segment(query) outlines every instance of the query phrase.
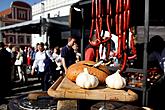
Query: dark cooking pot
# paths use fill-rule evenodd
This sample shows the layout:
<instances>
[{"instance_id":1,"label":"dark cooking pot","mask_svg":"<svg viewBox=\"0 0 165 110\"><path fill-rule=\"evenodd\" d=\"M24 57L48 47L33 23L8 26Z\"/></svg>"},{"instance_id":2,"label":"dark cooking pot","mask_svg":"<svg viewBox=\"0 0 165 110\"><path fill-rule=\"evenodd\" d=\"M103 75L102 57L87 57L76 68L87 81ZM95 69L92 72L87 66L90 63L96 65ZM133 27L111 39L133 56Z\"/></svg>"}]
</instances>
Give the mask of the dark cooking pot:
<instances>
[{"instance_id":1,"label":"dark cooking pot","mask_svg":"<svg viewBox=\"0 0 165 110\"><path fill-rule=\"evenodd\" d=\"M54 98L47 95L41 95L42 93L45 94L44 92L40 92L40 95L35 99L36 98L30 99L29 98L29 94L22 95L9 101L8 106L8 110L39 110L37 109L42 110L56 110L57 101ZM38 92L37 93L38 95Z\"/></svg>"}]
</instances>

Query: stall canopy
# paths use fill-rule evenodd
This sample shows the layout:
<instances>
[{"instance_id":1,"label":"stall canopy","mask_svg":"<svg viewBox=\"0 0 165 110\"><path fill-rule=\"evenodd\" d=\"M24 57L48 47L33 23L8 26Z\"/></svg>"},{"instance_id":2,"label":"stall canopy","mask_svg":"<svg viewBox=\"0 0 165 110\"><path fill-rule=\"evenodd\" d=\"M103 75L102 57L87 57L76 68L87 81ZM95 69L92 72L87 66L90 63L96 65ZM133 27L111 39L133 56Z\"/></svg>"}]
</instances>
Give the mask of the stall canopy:
<instances>
[{"instance_id":1,"label":"stall canopy","mask_svg":"<svg viewBox=\"0 0 165 110\"><path fill-rule=\"evenodd\" d=\"M15 24L2 27L0 29L1 32L5 31L10 32L24 33L35 34L40 34L41 32L41 26L45 27L44 28L44 30L50 31L54 30L52 31L65 31L69 30L69 23L67 21L63 21L49 18L44 18L42 19L27 21Z\"/></svg>"},{"instance_id":2,"label":"stall canopy","mask_svg":"<svg viewBox=\"0 0 165 110\"><path fill-rule=\"evenodd\" d=\"M92 0L81 0L77 2L73 4L72 3L73 13L71 23L72 27L76 27L81 26L81 22L77 20L78 17L81 18L81 11L75 11L74 8L83 9L84 15L85 28L90 29L91 23L91 7ZM162 13L162 10L164 10L164 0L159 0L159 2L154 0L150 0L149 5L150 5L149 9L150 17L149 15L150 19L149 22L150 26L164 26L165 24L165 14ZM130 17L131 17L130 21L131 25L136 26L144 26L144 20L145 4L145 0L131 0L130 4L131 6L131 12ZM116 11L115 10L115 6L116 6L115 2L117 1L110 0L112 4L112 10ZM112 16L114 14L116 14L112 12ZM103 0L102 2L106 2L106 0L105 1ZM79 14L80 16L80 17L78 16ZM106 7L105 8L106 10Z\"/></svg>"}]
</instances>

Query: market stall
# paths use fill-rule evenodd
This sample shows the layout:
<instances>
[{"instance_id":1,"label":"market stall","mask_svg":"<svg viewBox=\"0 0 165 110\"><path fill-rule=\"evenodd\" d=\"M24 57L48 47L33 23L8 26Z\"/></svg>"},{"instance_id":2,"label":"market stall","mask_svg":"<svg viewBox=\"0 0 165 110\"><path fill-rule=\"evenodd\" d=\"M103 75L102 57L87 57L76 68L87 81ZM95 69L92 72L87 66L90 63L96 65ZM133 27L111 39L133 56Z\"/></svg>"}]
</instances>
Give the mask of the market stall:
<instances>
[{"instance_id":1,"label":"market stall","mask_svg":"<svg viewBox=\"0 0 165 110\"><path fill-rule=\"evenodd\" d=\"M74 99L103 100L107 100L124 101L124 102L137 100L137 95L133 90L142 92L142 102L141 100L143 106L147 106L148 102L148 93L151 87L158 82L161 77L163 76L162 71L156 68L148 68L148 64L147 46L149 39L149 0L145 0L142 8L145 10L137 11L138 4L136 7L137 2L130 0L118 0L114 1L106 0L108 1L94 0L88 0L86 1L81 1L77 3L73 4L71 13L76 8L80 9L81 14L81 22L78 21L78 27L80 27L82 35L81 40L81 52L84 56L84 48L86 37L89 42L87 42L96 48L96 52L98 52L96 56L96 62L104 61L101 63L105 66L106 65L111 73L108 75L113 75L118 69L120 75L126 79L126 86L124 86L124 89L121 88L117 90L107 88L105 85L99 86L93 89L83 89L77 85L74 80L70 79L66 73L67 78L62 79L53 85L48 91L48 95L62 99ZM137 24L144 25L144 39L143 46L142 50L137 50L136 37L136 28ZM117 58L117 64L113 58L108 56L111 50L111 44L110 40L112 40L113 36L117 36L117 46L113 57ZM101 53L103 53L104 47L108 50L104 53L105 55L104 59L100 59L102 54L99 53L100 45L103 45ZM71 27L77 27L76 22L75 24L73 19L75 18L71 15ZM144 12L137 15L143 15L144 18L140 18L138 23L136 12ZM73 78L75 74L80 74L83 70L77 72L73 72L75 68L77 70L76 66L72 71L73 73ZM96 39L97 43L95 44L92 43L93 37L94 32ZM136 54L140 54L141 58L140 63L136 60L140 57ZM94 68L92 64L86 64L84 65L89 67ZM94 73L89 70L89 74L93 74ZM95 73L94 76L98 76ZM128 91L126 90L131 89Z\"/></svg>"}]
</instances>

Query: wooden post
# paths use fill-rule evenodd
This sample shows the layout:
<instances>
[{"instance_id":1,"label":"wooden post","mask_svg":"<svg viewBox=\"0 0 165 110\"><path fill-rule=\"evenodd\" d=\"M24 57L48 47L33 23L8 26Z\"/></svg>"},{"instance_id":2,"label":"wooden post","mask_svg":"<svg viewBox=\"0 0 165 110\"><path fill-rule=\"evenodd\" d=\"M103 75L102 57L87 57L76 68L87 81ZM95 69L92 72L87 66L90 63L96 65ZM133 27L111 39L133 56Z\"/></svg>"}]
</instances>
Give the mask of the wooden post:
<instances>
[{"instance_id":1,"label":"wooden post","mask_svg":"<svg viewBox=\"0 0 165 110\"><path fill-rule=\"evenodd\" d=\"M149 38L149 0L145 0L145 11L144 15L145 13L144 18L144 48L143 63L144 74L143 89L143 103L142 101L143 106L147 106L148 101L147 100L149 99L145 99L149 96L145 96L148 94L146 94L147 90L147 84L146 86L147 78L147 57L148 59L147 52L147 46Z\"/></svg>"}]
</instances>

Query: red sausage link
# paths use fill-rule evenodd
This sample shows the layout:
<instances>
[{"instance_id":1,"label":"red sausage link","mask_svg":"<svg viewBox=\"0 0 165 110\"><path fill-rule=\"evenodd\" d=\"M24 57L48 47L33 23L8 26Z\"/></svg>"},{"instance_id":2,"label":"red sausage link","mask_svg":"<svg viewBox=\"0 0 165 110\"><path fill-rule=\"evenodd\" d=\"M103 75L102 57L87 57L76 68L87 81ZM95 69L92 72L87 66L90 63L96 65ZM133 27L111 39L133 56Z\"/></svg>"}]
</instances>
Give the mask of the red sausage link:
<instances>
[{"instance_id":1,"label":"red sausage link","mask_svg":"<svg viewBox=\"0 0 165 110\"><path fill-rule=\"evenodd\" d=\"M116 35L119 35L119 15L116 14L115 18L116 24Z\"/></svg>"},{"instance_id":2,"label":"red sausage link","mask_svg":"<svg viewBox=\"0 0 165 110\"><path fill-rule=\"evenodd\" d=\"M126 52L124 52L124 56L122 66L120 70L120 74L123 72L126 66L127 60L127 56Z\"/></svg>"},{"instance_id":3,"label":"red sausage link","mask_svg":"<svg viewBox=\"0 0 165 110\"><path fill-rule=\"evenodd\" d=\"M122 14L120 14L119 17L119 35L123 34L122 33Z\"/></svg>"},{"instance_id":4,"label":"red sausage link","mask_svg":"<svg viewBox=\"0 0 165 110\"><path fill-rule=\"evenodd\" d=\"M119 0L116 0L116 14L120 13L119 12Z\"/></svg>"},{"instance_id":5,"label":"red sausage link","mask_svg":"<svg viewBox=\"0 0 165 110\"><path fill-rule=\"evenodd\" d=\"M123 50L126 50L127 46L126 48L126 32L123 32L123 37L122 41L123 45L122 44Z\"/></svg>"},{"instance_id":6,"label":"red sausage link","mask_svg":"<svg viewBox=\"0 0 165 110\"><path fill-rule=\"evenodd\" d=\"M123 26L124 24L123 29L124 33L127 29L127 11L124 11L123 20Z\"/></svg>"},{"instance_id":7,"label":"red sausage link","mask_svg":"<svg viewBox=\"0 0 165 110\"><path fill-rule=\"evenodd\" d=\"M122 0L119 0L119 12L122 12Z\"/></svg>"},{"instance_id":8,"label":"red sausage link","mask_svg":"<svg viewBox=\"0 0 165 110\"><path fill-rule=\"evenodd\" d=\"M94 19L92 19L92 21L91 26L89 39L91 39L93 35L93 29L94 23Z\"/></svg>"},{"instance_id":9,"label":"red sausage link","mask_svg":"<svg viewBox=\"0 0 165 110\"><path fill-rule=\"evenodd\" d=\"M118 40L118 45L117 54L118 58L121 58L122 57L121 52L121 48L122 42L121 35L119 35Z\"/></svg>"},{"instance_id":10,"label":"red sausage link","mask_svg":"<svg viewBox=\"0 0 165 110\"><path fill-rule=\"evenodd\" d=\"M127 9L125 10L130 10L130 0L128 0L126 1L127 5L126 3L127 7L126 5Z\"/></svg>"},{"instance_id":11,"label":"red sausage link","mask_svg":"<svg viewBox=\"0 0 165 110\"><path fill-rule=\"evenodd\" d=\"M130 10L128 10L127 13L127 29L129 27L130 21Z\"/></svg>"}]
</instances>

